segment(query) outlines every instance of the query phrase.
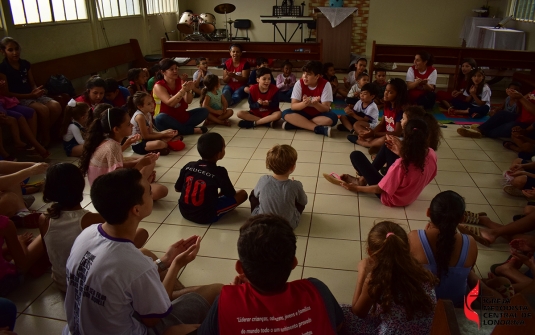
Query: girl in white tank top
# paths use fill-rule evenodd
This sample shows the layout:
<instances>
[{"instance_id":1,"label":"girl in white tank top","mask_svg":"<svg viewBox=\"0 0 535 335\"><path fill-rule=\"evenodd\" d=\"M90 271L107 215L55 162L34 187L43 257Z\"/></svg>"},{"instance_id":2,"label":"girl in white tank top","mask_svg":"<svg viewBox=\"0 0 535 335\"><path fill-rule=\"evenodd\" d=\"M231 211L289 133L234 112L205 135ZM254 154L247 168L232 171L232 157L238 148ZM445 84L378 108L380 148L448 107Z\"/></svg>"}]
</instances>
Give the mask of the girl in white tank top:
<instances>
[{"instance_id":1,"label":"girl in white tank top","mask_svg":"<svg viewBox=\"0 0 535 335\"><path fill-rule=\"evenodd\" d=\"M65 292L67 287L66 274L66 264L73 244L75 240L82 231L91 224L104 222L103 218L98 214L94 214L89 211L82 208L80 203L83 199L83 192L85 185L85 181L78 167L70 163L59 163L50 167L47 172L43 195L45 203L53 203L47 210L47 214L42 214L40 229L48 254L49 259L52 265L52 278L61 291Z\"/></svg>"}]
</instances>

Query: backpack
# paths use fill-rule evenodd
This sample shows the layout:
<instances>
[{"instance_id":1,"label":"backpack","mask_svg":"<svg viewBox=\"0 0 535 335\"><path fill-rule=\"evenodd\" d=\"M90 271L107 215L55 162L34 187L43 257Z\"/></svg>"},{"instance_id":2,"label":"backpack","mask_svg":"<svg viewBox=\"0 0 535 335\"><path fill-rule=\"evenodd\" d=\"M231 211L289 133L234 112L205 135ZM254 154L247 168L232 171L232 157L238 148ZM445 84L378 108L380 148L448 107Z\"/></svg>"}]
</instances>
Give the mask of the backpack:
<instances>
[{"instance_id":1,"label":"backpack","mask_svg":"<svg viewBox=\"0 0 535 335\"><path fill-rule=\"evenodd\" d=\"M75 90L70 80L60 73L56 75L52 75L46 82L45 87L48 91L48 95L58 95L64 93L68 94L72 98L75 94Z\"/></svg>"}]
</instances>

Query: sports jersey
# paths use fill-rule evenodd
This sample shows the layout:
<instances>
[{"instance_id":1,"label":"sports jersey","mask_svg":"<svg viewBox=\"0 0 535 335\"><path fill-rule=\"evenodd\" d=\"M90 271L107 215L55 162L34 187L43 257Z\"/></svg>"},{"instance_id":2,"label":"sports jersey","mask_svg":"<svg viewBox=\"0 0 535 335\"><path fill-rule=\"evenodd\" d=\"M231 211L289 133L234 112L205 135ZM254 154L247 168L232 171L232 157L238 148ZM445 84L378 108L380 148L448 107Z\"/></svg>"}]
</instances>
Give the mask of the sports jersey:
<instances>
[{"instance_id":1,"label":"sports jersey","mask_svg":"<svg viewBox=\"0 0 535 335\"><path fill-rule=\"evenodd\" d=\"M276 85L272 84L271 83L267 91L268 92L260 92L259 84L255 84L250 87L250 94L248 100L251 114L262 118L267 116L276 111L280 111L279 104L279 100L278 89ZM260 99L270 101L268 106L261 105L257 102Z\"/></svg>"},{"instance_id":2,"label":"sports jersey","mask_svg":"<svg viewBox=\"0 0 535 335\"><path fill-rule=\"evenodd\" d=\"M216 217L217 211L216 207L220 189L223 196L234 197L236 192L225 168L201 159L195 162L191 162L185 165L181 170L180 175L175 185L175 190L182 193L179 200L179 208L184 218L197 223L212 223Z\"/></svg>"},{"instance_id":3,"label":"sports jersey","mask_svg":"<svg viewBox=\"0 0 535 335\"><path fill-rule=\"evenodd\" d=\"M394 132L396 127L396 123L400 122L402 118L403 114L401 110L399 109L392 108L392 105L389 103L385 103L384 110L384 114L385 128L387 132Z\"/></svg>"},{"instance_id":4,"label":"sports jersey","mask_svg":"<svg viewBox=\"0 0 535 335\"><path fill-rule=\"evenodd\" d=\"M321 77L318 79L316 87L312 88L304 84L303 79L300 79L296 84L292 93L292 98L297 100L302 101L304 96L313 97L320 97L320 102L328 101L331 102L333 101L332 93L332 89L330 85L327 85L329 82ZM316 116L320 114L320 113L316 108L312 107L307 107L302 111L312 116Z\"/></svg>"}]
</instances>

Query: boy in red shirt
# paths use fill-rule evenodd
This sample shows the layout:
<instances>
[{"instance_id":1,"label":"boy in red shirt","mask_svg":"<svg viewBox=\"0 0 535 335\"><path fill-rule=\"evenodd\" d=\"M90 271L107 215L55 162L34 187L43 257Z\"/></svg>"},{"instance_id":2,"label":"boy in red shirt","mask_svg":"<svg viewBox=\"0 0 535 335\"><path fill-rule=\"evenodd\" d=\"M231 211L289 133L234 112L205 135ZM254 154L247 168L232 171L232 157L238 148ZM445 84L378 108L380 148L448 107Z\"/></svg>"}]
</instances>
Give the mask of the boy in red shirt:
<instances>
[{"instance_id":1,"label":"boy in red shirt","mask_svg":"<svg viewBox=\"0 0 535 335\"><path fill-rule=\"evenodd\" d=\"M279 216L263 214L251 217L240 229L240 236L238 240L238 249L239 259L236 264L238 274L233 284L224 286L219 297L214 302L206 318L198 330L198 334L207 335L232 334L249 334L260 328L265 333L279 332L289 335L313 334L334 335L341 328L344 317L340 306L325 284L316 279L312 278L287 282L290 273L297 266L296 252L296 237L288 221Z\"/></svg>"},{"instance_id":2,"label":"boy in red shirt","mask_svg":"<svg viewBox=\"0 0 535 335\"><path fill-rule=\"evenodd\" d=\"M330 137L331 131L331 127L336 125L338 121L338 116L331 111L330 107L333 100L332 88L328 81L322 77L322 63L318 61L310 61L303 66L303 76L294 86L291 99L291 108L284 111L282 115L284 120L283 129L287 130L306 129L313 131L318 134Z\"/></svg>"},{"instance_id":3,"label":"boy in red shirt","mask_svg":"<svg viewBox=\"0 0 535 335\"><path fill-rule=\"evenodd\" d=\"M120 86L116 80L112 78L105 79L106 86L105 91L105 98L106 102L109 102L112 106L124 109L126 109L127 98L131 95L130 94L127 88Z\"/></svg>"},{"instance_id":4,"label":"boy in red shirt","mask_svg":"<svg viewBox=\"0 0 535 335\"><path fill-rule=\"evenodd\" d=\"M279 98L277 86L271 83L272 79L272 74L270 68L262 67L256 70L256 79L258 84L253 85L249 87L250 94L248 99L250 108L250 111L240 111L237 115L241 120L238 124L239 127L244 128L253 128L257 126L263 125L267 127L272 127L273 123L277 121L281 118L281 114L279 106Z\"/></svg>"}]
</instances>

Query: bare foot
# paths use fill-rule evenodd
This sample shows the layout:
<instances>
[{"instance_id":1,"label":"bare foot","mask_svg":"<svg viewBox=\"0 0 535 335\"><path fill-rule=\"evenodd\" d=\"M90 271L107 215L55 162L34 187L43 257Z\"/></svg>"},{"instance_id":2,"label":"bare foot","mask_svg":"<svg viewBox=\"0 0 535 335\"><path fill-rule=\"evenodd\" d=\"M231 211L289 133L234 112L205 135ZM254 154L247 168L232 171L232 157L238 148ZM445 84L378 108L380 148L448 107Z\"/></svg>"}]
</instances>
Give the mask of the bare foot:
<instances>
[{"instance_id":1,"label":"bare foot","mask_svg":"<svg viewBox=\"0 0 535 335\"><path fill-rule=\"evenodd\" d=\"M363 140L359 138L357 141L357 144L367 148L371 147L370 146L370 142L367 140Z\"/></svg>"},{"instance_id":2,"label":"bare foot","mask_svg":"<svg viewBox=\"0 0 535 335\"><path fill-rule=\"evenodd\" d=\"M490 244L494 243L497 237L493 230L494 229L480 229L480 231L481 237L485 239L490 242Z\"/></svg>"},{"instance_id":3,"label":"bare foot","mask_svg":"<svg viewBox=\"0 0 535 335\"><path fill-rule=\"evenodd\" d=\"M495 268L495 271L494 271L497 276L506 276L513 270L517 270L521 267L523 263L515 258L511 258L510 260L499 266Z\"/></svg>"},{"instance_id":4,"label":"bare foot","mask_svg":"<svg viewBox=\"0 0 535 335\"><path fill-rule=\"evenodd\" d=\"M360 186L366 186L367 184L367 183L366 179L362 176L358 177L357 185L358 184Z\"/></svg>"},{"instance_id":5,"label":"bare foot","mask_svg":"<svg viewBox=\"0 0 535 335\"><path fill-rule=\"evenodd\" d=\"M502 224L496 223L491 220L488 216L481 216L480 214L479 219L479 224L488 228L493 229L498 228L503 226Z\"/></svg>"}]
</instances>

